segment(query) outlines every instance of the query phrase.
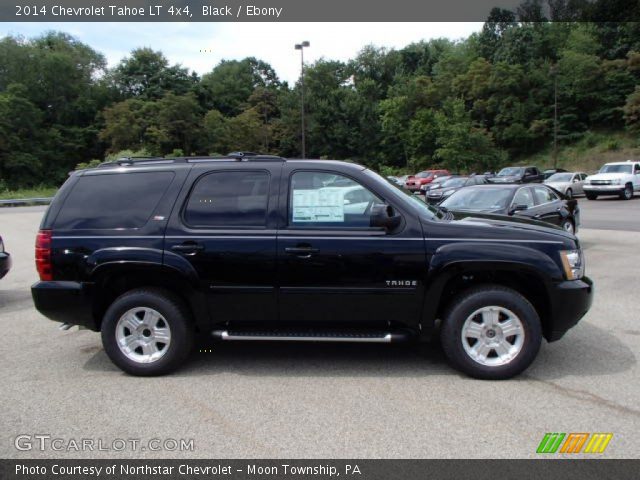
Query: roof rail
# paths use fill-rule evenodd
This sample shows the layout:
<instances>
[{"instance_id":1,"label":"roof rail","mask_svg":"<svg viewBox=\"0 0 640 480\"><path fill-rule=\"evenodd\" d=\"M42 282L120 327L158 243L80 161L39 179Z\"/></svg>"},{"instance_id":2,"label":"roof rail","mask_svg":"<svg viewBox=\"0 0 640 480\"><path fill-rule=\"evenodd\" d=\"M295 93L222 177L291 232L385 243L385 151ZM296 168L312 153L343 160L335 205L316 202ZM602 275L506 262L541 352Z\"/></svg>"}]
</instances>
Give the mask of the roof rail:
<instances>
[{"instance_id":1,"label":"roof rail","mask_svg":"<svg viewBox=\"0 0 640 480\"><path fill-rule=\"evenodd\" d=\"M233 152L225 156L200 156L178 157L143 156L129 157L124 157L114 160L101 163L97 167L128 166L138 164L180 163L205 162L211 160L226 161L285 161L283 157L271 155L263 155L251 152Z\"/></svg>"}]
</instances>

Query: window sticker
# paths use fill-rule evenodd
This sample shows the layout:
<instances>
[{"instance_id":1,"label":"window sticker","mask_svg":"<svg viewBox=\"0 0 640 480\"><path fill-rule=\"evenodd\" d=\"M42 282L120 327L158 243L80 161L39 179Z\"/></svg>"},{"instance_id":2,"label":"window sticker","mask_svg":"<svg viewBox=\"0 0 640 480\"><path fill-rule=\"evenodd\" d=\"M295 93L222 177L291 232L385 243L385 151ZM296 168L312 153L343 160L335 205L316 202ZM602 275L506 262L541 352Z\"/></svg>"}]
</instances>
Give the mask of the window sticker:
<instances>
[{"instance_id":1,"label":"window sticker","mask_svg":"<svg viewBox=\"0 0 640 480\"><path fill-rule=\"evenodd\" d=\"M344 188L324 188L316 190L293 190L293 222L344 222Z\"/></svg>"}]
</instances>

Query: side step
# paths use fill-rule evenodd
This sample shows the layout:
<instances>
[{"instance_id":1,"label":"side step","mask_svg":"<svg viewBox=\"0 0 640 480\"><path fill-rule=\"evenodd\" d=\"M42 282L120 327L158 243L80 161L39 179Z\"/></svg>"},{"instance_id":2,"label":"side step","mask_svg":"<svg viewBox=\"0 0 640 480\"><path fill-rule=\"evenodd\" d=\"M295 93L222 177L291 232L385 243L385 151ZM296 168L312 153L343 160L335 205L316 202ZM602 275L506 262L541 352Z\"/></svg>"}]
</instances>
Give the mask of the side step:
<instances>
[{"instance_id":1,"label":"side step","mask_svg":"<svg viewBox=\"0 0 640 480\"><path fill-rule=\"evenodd\" d=\"M264 331L254 330L214 330L211 335L216 339L224 341L283 341L306 342L345 342L368 343L387 343L404 342L410 340L412 336L409 331L396 331L392 332L376 331L371 331L367 332L357 331L342 332L338 331L321 331L305 332L285 330Z\"/></svg>"}]
</instances>

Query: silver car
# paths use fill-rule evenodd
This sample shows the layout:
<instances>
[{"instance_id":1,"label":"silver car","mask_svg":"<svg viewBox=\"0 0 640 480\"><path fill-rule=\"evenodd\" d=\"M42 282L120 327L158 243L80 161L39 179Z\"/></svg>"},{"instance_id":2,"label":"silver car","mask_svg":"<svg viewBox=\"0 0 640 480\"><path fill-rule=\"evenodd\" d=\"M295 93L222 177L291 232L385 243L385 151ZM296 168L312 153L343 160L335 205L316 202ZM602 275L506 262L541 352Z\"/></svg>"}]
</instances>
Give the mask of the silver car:
<instances>
[{"instance_id":1,"label":"silver car","mask_svg":"<svg viewBox=\"0 0 640 480\"><path fill-rule=\"evenodd\" d=\"M545 180L544 183L549 186L571 198L576 195L580 195L584 194L583 187L587 174L583 172L561 172L554 174Z\"/></svg>"}]
</instances>

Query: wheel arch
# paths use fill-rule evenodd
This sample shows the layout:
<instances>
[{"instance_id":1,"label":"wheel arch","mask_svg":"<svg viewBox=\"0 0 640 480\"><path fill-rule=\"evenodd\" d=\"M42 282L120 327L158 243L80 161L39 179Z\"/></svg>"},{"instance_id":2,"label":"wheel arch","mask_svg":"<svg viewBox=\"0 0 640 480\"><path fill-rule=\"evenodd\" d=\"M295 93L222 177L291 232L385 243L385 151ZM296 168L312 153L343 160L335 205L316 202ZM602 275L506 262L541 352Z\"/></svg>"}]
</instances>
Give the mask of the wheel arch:
<instances>
[{"instance_id":1,"label":"wheel arch","mask_svg":"<svg viewBox=\"0 0 640 480\"><path fill-rule=\"evenodd\" d=\"M92 312L99 329L106 310L116 298L126 292L137 288L148 287L162 288L169 291L180 298L190 311L196 326L199 330L207 327L209 321L206 300L198 287L197 279L191 275L172 266L151 262L129 261L103 263L92 272L91 278L93 285Z\"/></svg>"},{"instance_id":2,"label":"wheel arch","mask_svg":"<svg viewBox=\"0 0 640 480\"><path fill-rule=\"evenodd\" d=\"M489 258L482 258L487 252L478 252L476 244L474 250L459 244L455 251L447 252L440 260L436 259L438 252L434 257L428 280L429 284L425 301L422 320L422 335L427 338L431 337L439 326L438 322L454 298L466 290L485 284L494 284L513 289L525 297L534 306L541 320L543 334L546 339L553 329L551 310L551 290L554 279L560 275L559 267L547 256L536 250L524 247L500 245L504 252L515 252L521 260L516 262L508 256ZM462 248L466 252L465 257L453 258ZM539 256L545 257L547 261L542 266L533 262L541 260Z\"/></svg>"}]
</instances>

